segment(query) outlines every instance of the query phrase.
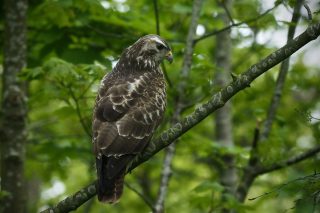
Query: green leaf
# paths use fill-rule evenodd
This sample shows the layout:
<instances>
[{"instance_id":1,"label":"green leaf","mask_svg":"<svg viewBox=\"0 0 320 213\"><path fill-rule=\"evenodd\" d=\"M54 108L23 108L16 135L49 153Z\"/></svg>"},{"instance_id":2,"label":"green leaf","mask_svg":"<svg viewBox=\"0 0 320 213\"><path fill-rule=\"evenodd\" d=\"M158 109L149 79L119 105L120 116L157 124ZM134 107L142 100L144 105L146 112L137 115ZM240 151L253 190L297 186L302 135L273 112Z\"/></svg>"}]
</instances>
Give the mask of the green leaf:
<instances>
[{"instance_id":1,"label":"green leaf","mask_svg":"<svg viewBox=\"0 0 320 213\"><path fill-rule=\"evenodd\" d=\"M203 182L196 186L193 190L198 193L206 192L210 191L214 191L221 192L224 190L224 187L220 184L216 182L206 181Z\"/></svg>"}]
</instances>

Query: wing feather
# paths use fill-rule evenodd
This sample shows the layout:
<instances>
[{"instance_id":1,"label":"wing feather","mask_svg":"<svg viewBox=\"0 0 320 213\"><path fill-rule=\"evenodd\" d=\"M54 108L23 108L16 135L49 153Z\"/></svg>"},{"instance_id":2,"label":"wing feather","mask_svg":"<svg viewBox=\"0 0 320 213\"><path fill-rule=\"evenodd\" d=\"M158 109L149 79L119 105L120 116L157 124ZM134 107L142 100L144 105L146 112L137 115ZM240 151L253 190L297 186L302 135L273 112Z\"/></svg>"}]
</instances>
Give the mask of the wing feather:
<instances>
[{"instance_id":1,"label":"wing feather","mask_svg":"<svg viewBox=\"0 0 320 213\"><path fill-rule=\"evenodd\" d=\"M164 82L160 80L155 79L154 76L144 74L144 75L134 77L132 76L125 81L123 79L120 81L104 81L104 86L99 93L99 97L96 102L93 125L94 136L93 140L94 144L94 151L98 158L102 155L108 157L108 165L107 171L110 171L109 178L113 177L123 170L128 163L134 156L142 151L149 141L160 122L164 112L165 104L165 99ZM162 89L154 89L154 87L162 87Z\"/></svg>"}]
</instances>

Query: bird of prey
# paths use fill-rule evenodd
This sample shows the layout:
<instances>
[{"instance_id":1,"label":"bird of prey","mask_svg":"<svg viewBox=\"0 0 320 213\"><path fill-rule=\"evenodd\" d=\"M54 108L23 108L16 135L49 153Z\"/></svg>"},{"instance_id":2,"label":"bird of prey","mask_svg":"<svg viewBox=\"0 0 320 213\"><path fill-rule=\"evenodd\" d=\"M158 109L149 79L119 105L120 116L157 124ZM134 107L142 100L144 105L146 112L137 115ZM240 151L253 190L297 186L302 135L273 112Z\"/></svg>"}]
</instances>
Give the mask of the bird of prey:
<instances>
[{"instance_id":1,"label":"bird of prey","mask_svg":"<svg viewBox=\"0 0 320 213\"><path fill-rule=\"evenodd\" d=\"M164 75L160 67L161 62L166 59L171 63L173 59L171 49L167 42L158 35L146 35L124 50L119 60L111 72L103 77L97 96L93 114L93 139L92 139L96 161L96 166L98 179L97 184L97 193L99 201L103 202L112 203L117 202L122 194L123 188L124 178L127 166L137 154L141 153L148 143L162 119L166 106L166 85Z\"/></svg>"}]
</instances>

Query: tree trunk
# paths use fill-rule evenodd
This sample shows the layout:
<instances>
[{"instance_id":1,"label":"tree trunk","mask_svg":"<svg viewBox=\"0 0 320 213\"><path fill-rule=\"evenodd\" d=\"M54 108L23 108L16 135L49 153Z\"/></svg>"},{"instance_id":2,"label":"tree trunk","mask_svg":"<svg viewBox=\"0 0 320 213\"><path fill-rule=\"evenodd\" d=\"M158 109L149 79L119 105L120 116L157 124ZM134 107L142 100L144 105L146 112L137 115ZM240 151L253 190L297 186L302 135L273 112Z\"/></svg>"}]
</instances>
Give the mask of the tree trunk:
<instances>
[{"instance_id":1,"label":"tree trunk","mask_svg":"<svg viewBox=\"0 0 320 213\"><path fill-rule=\"evenodd\" d=\"M18 80L18 75L22 69L26 67L26 24L27 0L4 0L5 19L4 40L4 70L2 78L2 102L0 134L1 138L1 190L5 192L5 196L2 200L1 208L2 212L15 213L25 212L25 206L26 202L25 198L24 181L24 165L26 133L26 117L27 113L26 96L26 84Z\"/></svg>"},{"instance_id":2,"label":"tree trunk","mask_svg":"<svg viewBox=\"0 0 320 213\"><path fill-rule=\"evenodd\" d=\"M41 194L41 186L42 182L40 178L35 175L33 175L33 176L27 179L25 183L25 193L27 197L26 208L28 213L29 212L37 212L40 198Z\"/></svg>"},{"instance_id":3,"label":"tree trunk","mask_svg":"<svg viewBox=\"0 0 320 213\"><path fill-rule=\"evenodd\" d=\"M231 45L230 30L220 33L216 37L216 44L215 57L216 65L217 69L215 70L216 74L214 79L215 85L220 88L225 86L231 81L230 77L231 69L231 52L232 48ZM216 111L215 118L215 138L217 142L226 147L230 147L234 146L232 130L232 118L231 103L229 100L224 107ZM234 194L237 175L234 165L234 158L230 155L226 154L226 155L221 156L224 163L225 164L219 167L220 173L220 180L221 184L226 188L225 193ZM231 0L227 0L223 2L225 8L225 12L220 14L219 17L223 22L225 26L228 26L231 20L227 12L231 5ZM228 212L230 211L224 210L222 212Z\"/></svg>"}]
</instances>

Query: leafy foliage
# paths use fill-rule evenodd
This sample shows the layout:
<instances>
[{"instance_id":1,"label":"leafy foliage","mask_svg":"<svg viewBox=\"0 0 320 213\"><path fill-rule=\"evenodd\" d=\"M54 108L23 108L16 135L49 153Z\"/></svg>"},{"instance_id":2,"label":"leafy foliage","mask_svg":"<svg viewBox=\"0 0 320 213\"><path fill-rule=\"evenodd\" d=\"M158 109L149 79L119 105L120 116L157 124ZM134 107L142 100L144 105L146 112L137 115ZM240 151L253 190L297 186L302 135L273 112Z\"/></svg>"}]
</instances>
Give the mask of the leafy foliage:
<instances>
[{"instance_id":1,"label":"leafy foliage","mask_svg":"<svg viewBox=\"0 0 320 213\"><path fill-rule=\"evenodd\" d=\"M36 207L38 210L54 204L63 197L72 193L96 178L91 149L91 119L92 109L99 82L103 75L111 70L122 50L143 34L156 33L153 6L148 0L131 1L109 0L47 0L37 1L31 0L29 4L28 29L28 68L20 75L21 81L29 82L29 115L26 172L27 180L40 179L42 195ZM235 147L227 148L213 140L215 127L212 118L208 118L179 139L173 165L173 172L166 203L166 212L213 212L225 209L234 209L240 212L258 212L283 211L297 199L296 212L306 212L313 207L312 196L319 194L319 177L315 176L304 185L294 182L291 189L287 189L277 198L270 196L254 201L239 203L234 195L225 194L225 188L219 181L219 168L226 164L221 157L227 154L235 155L235 164L239 172L248 162L254 129L258 123L265 120L277 75L278 66L255 81L251 87L233 98L232 117ZM319 66L308 64L302 52L292 60L281 103L269 138L259 145L258 152L263 165L270 165L298 154L318 144L320 124L316 117L319 113ZM165 65L170 80L173 84L168 90L168 107L162 129L170 125L168 122L174 111L174 103L177 97L177 82L181 81L180 72L192 7L192 2L185 0L175 1L164 0L159 2L160 24L161 35L166 38L172 46L176 61L170 66ZM239 74L266 55L276 49L267 42L261 42L258 38L265 32L280 29L286 32L287 26L278 21L278 11L284 11L293 4L289 0L288 4L281 4L281 9L249 24L232 29L232 67L234 73ZM189 113L198 103L207 99L219 89L212 82L217 69L214 59L216 45L212 36L196 43L190 76L186 81L185 97L191 101L183 113ZM125 181L154 202L159 185L163 154L159 154L135 170ZM269 190L275 185L287 182L292 179L305 176L318 169L319 159L315 157L288 169L258 178L249 194L261 194ZM80 208L78 212L146 212L150 210L136 193L126 188L121 202L113 206L103 205L94 200ZM233 19L239 22L255 18L265 10L261 1L246 1L235 1L232 10ZM205 1L199 24L205 27L206 33L224 26L217 18L217 14L225 11L217 2ZM51 188L55 181L62 182L65 188L57 196L46 197L43 192ZM3 30L3 17L0 16L0 30ZM300 196L293 196L292 190ZM244 29L251 33L245 34ZM4 55L0 54L1 62ZM302 27L307 23L301 22ZM6 194L1 192L0 197ZM311 8L315 11L319 8Z\"/></svg>"}]
</instances>

